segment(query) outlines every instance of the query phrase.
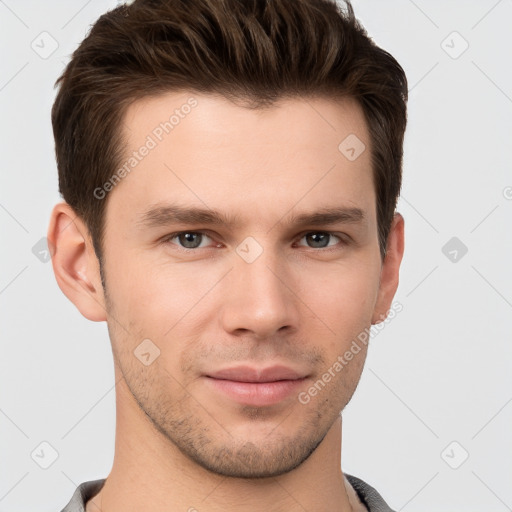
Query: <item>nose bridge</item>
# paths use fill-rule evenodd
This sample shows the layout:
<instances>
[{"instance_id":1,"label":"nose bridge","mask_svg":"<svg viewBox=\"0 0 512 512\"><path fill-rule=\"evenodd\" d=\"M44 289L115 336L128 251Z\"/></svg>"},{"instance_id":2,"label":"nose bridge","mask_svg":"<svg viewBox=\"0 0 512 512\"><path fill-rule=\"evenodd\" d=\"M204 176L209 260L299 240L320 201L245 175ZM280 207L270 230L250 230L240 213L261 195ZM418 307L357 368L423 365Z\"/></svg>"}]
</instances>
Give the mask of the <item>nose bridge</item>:
<instances>
[{"instance_id":1,"label":"nose bridge","mask_svg":"<svg viewBox=\"0 0 512 512\"><path fill-rule=\"evenodd\" d=\"M222 317L222 321L226 330L232 332L240 329L252 332L256 337L268 337L283 327L296 327L298 322L298 315L296 299L292 291L291 275L282 255L280 256L277 249L265 247L250 236L236 248L233 260L233 268L228 277L226 294Z\"/></svg>"}]
</instances>

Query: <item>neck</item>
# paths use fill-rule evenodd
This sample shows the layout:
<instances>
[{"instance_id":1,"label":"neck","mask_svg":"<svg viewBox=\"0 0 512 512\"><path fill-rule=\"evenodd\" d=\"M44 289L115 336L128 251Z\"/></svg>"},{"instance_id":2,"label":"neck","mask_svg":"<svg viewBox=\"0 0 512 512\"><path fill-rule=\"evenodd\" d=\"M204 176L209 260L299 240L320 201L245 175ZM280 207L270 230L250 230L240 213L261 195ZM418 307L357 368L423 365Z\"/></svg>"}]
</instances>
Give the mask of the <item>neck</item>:
<instances>
[{"instance_id":1,"label":"neck","mask_svg":"<svg viewBox=\"0 0 512 512\"><path fill-rule=\"evenodd\" d=\"M116 390L116 431L115 454L113 466L100 493L87 503L87 512L128 512L142 510L149 512L158 511L220 512L266 510L274 512L302 512L306 510L337 512L350 512L352 497L348 494L352 491L341 472L341 441L342 425L341 416L337 418L323 440L309 457L295 469L278 477L251 479L227 477L210 472L185 456L162 434L154 426L138 407L122 378Z\"/></svg>"}]
</instances>

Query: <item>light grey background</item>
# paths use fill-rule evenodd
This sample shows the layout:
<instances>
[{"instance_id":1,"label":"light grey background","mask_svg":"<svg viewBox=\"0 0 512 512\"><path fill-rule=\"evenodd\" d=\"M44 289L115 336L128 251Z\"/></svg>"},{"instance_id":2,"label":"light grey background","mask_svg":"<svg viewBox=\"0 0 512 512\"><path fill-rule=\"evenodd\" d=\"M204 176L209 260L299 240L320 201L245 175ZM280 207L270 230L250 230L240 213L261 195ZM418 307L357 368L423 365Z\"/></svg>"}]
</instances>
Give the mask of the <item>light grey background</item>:
<instances>
[{"instance_id":1,"label":"light grey background","mask_svg":"<svg viewBox=\"0 0 512 512\"><path fill-rule=\"evenodd\" d=\"M397 298L404 308L371 342L367 365L356 394L344 413L343 469L375 485L396 511L512 511L512 338L510 329L512 308L512 139L512 0L354 0L356 13L376 42L393 54L405 69L410 83L409 122L405 146L404 184L399 209L406 219L406 250ZM114 445L115 397L112 358L106 325L86 321L59 290L50 265L38 244L45 235L51 208L59 199L49 111L55 95L53 85L71 54L98 16L117 3L107 0L44 1L0 0L1 73L0 77L1 145L0 221L2 232L0 287L1 340L0 381L0 511L60 511L81 481L107 477L112 463ZM40 443L48 442L59 455L46 470L39 466L52 462L52 449ZM461 243L469 250L464 256Z\"/></svg>"}]
</instances>

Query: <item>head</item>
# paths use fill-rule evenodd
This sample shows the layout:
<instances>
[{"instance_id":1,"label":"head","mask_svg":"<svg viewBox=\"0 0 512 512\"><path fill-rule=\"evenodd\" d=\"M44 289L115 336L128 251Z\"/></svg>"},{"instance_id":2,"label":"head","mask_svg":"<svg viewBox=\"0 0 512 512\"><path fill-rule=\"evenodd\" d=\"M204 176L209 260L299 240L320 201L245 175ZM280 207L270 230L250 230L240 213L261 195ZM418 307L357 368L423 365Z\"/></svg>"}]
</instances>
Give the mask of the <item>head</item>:
<instances>
[{"instance_id":1,"label":"head","mask_svg":"<svg viewBox=\"0 0 512 512\"><path fill-rule=\"evenodd\" d=\"M356 20L349 2L344 10L329 0L136 0L99 17L58 81L60 88L52 112L60 191L66 203L55 207L47 236L56 249L52 262L60 287L89 320L107 321L116 365L141 414L145 414L159 434L207 469L230 476L259 477L276 475L297 467L315 450L355 391L364 363L367 345L306 404L297 397L319 380L367 327L384 319L398 285L398 271L403 251L403 218L394 212L401 185L402 150L406 119L407 80L396 59L374 44ZM260 368L278 364L291 368L301 378L293 392L273 403L259 404L218 390L213 373L242 364Z\"/></svg>"}]
</instances>

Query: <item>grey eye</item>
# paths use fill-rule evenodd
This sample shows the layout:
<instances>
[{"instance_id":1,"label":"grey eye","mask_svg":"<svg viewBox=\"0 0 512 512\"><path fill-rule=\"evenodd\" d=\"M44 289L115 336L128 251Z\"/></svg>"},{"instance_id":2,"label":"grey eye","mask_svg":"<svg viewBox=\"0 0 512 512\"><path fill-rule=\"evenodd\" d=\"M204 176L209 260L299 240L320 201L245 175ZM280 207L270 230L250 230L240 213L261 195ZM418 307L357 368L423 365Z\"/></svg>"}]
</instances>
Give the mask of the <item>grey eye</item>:
<instances>
[{"instance_id":1,"label":"grey eye","mask_svg":"<svg viewBox=\"0 0 512 512\"><path fill-rule=\"evenodd\" d=\"M181 245L185 248L196 248L200 246L202 241L203 234L199 233L189 232L190 233L185 232L178 235L176 235Z\"/></svg>"},{"instance_id":2,"label":"grey eye","mask_svg":"<svg viewBox=\"0 0 512 512\"><path fill-rule=\"evenodd\" d=\"M334 244L331 243L332 238L339 238L331 233L323 232L313 232L307 234L303 237L306 241L309 246L313 248L324 248Z\"/></svg>"}]
</instances>

